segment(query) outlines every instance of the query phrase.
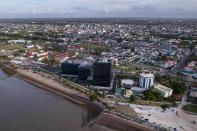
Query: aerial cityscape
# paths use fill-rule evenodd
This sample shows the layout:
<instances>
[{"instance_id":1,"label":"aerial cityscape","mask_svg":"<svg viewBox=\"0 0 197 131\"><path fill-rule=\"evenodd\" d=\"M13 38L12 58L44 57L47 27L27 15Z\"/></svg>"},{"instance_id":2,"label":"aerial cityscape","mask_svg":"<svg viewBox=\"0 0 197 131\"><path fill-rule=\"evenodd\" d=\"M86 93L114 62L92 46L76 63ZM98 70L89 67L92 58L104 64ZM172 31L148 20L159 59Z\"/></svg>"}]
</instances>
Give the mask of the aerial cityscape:
<instances>
[{"instance_id":1,"label":"aerial cityscape","mask_svg":"<svg viewBox=\"0 0 197 131\"><path fill-rule=\"evenodd\" d=\"M139 2L134 0L125 0L124 2L119 0L101 1L96 0L92 1L84 0L87 4L76 1L70 3L67 1L50 1L46 0L46 4L55 6L45 9L40 7L46 7L42 2L28 0L18 7L13 7L20 4L15 2L9 6L13 8L7 13L7 9L2 8L0 15L0 102L1 106L0 117L0 131L197 131L197 125L197 15L197 10L193 5L197 4L195 1L191 0L187 3L177 0L181 3L170 2L176 10L168 10L168 5L163 0L159 3L154 0ZM62 8L65 3L70 4L70 11ZM23 11L20 7L25 6L31 8L36 7L32 12L25 7ZM156 6L163 3L160 11ZM8 2L3 2L2 7L10 3ZM96 8L88 8L88 4ZM145 17L151 13L153 17ZM126 11L119 11L123 7ZM136 6L127 6L132 3ZM134 11L134 15L128 13ZM34 5L39 3L39 7ZM78 7L74 7L75 3ZM185 8L181 6L185 4ZM181 12L180 14L175 11Z\"/></svg>"}]
</instances>

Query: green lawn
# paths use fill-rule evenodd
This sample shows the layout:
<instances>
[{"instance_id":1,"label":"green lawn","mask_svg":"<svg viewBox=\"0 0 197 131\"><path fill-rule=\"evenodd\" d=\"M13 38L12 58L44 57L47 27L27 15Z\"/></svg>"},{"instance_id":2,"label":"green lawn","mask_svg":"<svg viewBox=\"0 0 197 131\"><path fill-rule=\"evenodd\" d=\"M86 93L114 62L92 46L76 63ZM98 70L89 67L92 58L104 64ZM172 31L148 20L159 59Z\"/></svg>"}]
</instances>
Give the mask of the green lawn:
<instances>
[{"instance_id":1,"label":"green lawn","mask_svg":"<svg viewBox=\"0 0 197 131\"><path fill-rule=\"evenodd\" d=\"M105 46L100 45L96 45L83 43L78 45L84 48L84 49L88 49L99 50L104 50L108 48Z\"/></svg>"},{"instance_id":2,"label":"green lawn","mask_svg":"<svg viewBox=\"0 0 197 131\"><path fill-rule=\"evenodd\" d=\"M197 113L197 106L191 105L187 105L183 107L184 110L192 112Z\"/></svg>"},{"instance_id":3,"label":"green lawn","mask_svg":"<svg viewBox=\"0 0 197 131\"><path fill-rule=\"evenodd\" d=\"M137 72L141 71L141 70L131 65L130 66L124 65L122 66L117 66L119 67L113 66L112 65L112 69L115 70L123 71L132 72Z\"/></svg>"},{"instance_id":4,"label":"green lawn","mask_svg":"<svg viewBox=\"0 0 197 131\"><path fill-rule=\"evenodd\" d=\"M23 47L21 44L14 44L12 45L2 45L0 46L0 50L12 50L24 48Z\"/></svg>"},{"instance_id":5,"label":"green lawn","mask_svg":"<svg viewBox=\"0 0 197 131\"><path fill-rule=\"evenodd\" d=\"M10 37L4 36L0 36L0 40L6 40L10 39Z\"/></svg>"}]
</instances>

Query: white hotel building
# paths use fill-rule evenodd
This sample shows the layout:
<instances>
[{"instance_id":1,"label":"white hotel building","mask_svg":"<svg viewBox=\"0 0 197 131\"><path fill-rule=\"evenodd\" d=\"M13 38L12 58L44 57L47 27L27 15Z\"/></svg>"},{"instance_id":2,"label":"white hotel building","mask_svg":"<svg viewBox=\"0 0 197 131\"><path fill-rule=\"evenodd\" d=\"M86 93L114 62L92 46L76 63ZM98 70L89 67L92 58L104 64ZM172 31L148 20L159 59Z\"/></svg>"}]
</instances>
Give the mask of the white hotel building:
<instances>
[{"instance_id":1,"label":"white hotel building","mask_svg":"<svg viewBox=\"0 0 197 131\"><path fill-rule=\"evenodd\" d=\"M139 81L140 87L146 88L147 89L152 87L154 83L154 75L150 73L141 73L140 76Z\"/></svg>"}]
</instances>

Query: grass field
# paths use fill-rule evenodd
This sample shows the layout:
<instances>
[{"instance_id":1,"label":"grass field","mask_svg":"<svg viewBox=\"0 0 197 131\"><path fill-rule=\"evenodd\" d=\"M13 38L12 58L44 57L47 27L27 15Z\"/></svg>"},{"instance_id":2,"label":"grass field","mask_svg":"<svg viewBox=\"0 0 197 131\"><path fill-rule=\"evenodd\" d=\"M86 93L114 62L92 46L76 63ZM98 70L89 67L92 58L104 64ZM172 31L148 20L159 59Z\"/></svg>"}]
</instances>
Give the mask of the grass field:
<instances>
[{"instance_id":1,"label":"grass field","mask_svg":"<svg viewBox=\"0 0 197 131\"><path fill-rule=\"evenodd\" d=\"M112 65L112 69L115 70L123 71L130 72L140 72L141 70L133 66L129 66L123 65L121 66L117 66L119 67L113 66Z\"/></svg>"},{"instance_id":2,"label":"grass field","mask_svg":"<svg viewBox=\"0 0 197 131\"><path fill-rule=\"evenodd\" d=\"M24 47L20 44L14 44L12 45L0 45L0 50L14 50L23 48Z\"/></svg>"},{"instance_id":3,"label":"grass field","mask_svg":"<svg viewBox=\"0 0 197 131\"><path fill-rule=\"evenodd\" d=\"M0 36L0 40L5 40L10 39L10 37L2 36Z\"/></svg>"},{"instance_id":4,"label":"grass field","mask_svg":"<svg viewBox=\"0 0 197 131\"><path fill-rule=\"evenodd\" d=\"M197 113L197 106L191 105L187 105L183 107L184 110L192 112Z\"/></svg>"},{"instance_id":5,"label":"grass field","mask_svg":"<svg viewBox=\"0 0 197 131\"><path fill-rule=\"evenodd\" d=\"M106 50L108 47L100 45L96 45L83 43L78 45L84 48L84 49L88 49L99 50Z\"/></svg>"}]
</instances>

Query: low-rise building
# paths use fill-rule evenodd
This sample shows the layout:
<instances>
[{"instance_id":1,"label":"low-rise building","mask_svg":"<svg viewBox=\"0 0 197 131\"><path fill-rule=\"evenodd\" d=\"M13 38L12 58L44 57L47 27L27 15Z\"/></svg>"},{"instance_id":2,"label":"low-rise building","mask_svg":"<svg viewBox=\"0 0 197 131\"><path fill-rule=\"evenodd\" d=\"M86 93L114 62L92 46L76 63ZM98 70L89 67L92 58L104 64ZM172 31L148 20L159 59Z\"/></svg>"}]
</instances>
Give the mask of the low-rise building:
<instances>
[{"instance_id":1,"label":"low-rise building","mask_svg":"<svg viewBox=\"0 0 197 131\"><path fill-rule=\"evenodd\" d=\"M26 45L26 48L29 49L34 47L34 45Z\"/></svg>"},{"instance_id":2,"label":"low-rise building","mask_svg":"<svg viewBox=\"0 0 197 131\"><path fill-rule=\"evenodd\" d=\"M197 91L191 90L190 93L190 97L197 98Z\"/></svg>"},{"instance_id":3,"label":"low-rise building","mask_svg":"<svg viewBox=\"0 0 197 131\"><path fill-rule=\"evenodd\" d=\"M197 98L197 86L191 86L190 97Z\"/></svg>"},{"instance_id":4,"label":"low-rise building","mask_svg":"<svg viewBox=\"0 0 197 131\"><path fill-rule=\"evenodd\" d=\"M128 89L126 89L125 92L124 97L127 98L128 98L133 94L132 90Z\"/></svg>"},{"instance_id":5,"label":"low-rise building","mask_svg":"<svg viewBox=\"0 0 197 131\"><path fill-rule=\"evenodd\" d=\"M197 86L191 86L191 88L193 91L197 91Z\"/></svg>"},{"instance_id":6,"label":"low-rise building","mask_svg":"<svg viewBox=\"0 0 197 131\"><path fill-rule=\"evenodd\" d=\"M134 84L134 80L126 79L122 79L121 82L121 87L126 88L131 88Z\"/></svg>"},{"instance_id":7,"label":"low-rise building","mask_svg":"<svg viewBox=\"0 0 197 131\"><path fill-rule=\"evenodd\" d=\"M173 89L167 87L160 84L155 84L153 90L153 91L158 92L162 95L162 97L166 98L172 95Z\"/></svg>"},{"instance_id":8,"label":"low-rise building","mask_svg":"<svg viewBox=\"0 0 197 131\"><path fill-rule=\"evenodd\" d=\"M142 95L144 91L148 90L145 88L136 87L132 87L131 89L133 93L133 94L139 96L137 95Z\"/></svg>"},{"instance_id":9,"label":"low-rise building","mask_svg":"<svg viewBox=\"0 0 197 131\"><path fill-rule=\"evenodd\" d=\"M120 96L121 94L121 88L116 88L115 90L115 94L116 96Z\"/></svg>"}]
</instances>

